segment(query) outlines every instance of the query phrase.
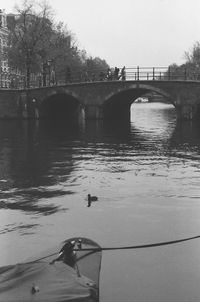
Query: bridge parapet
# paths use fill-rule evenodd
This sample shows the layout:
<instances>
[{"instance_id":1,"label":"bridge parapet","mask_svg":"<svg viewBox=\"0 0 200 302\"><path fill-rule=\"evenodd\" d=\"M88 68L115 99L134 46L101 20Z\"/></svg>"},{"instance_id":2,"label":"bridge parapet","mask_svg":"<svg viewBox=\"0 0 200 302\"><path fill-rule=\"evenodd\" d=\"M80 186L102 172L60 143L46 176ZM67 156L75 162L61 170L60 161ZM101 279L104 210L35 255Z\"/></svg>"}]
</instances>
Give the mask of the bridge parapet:
<instances>
[{"instance_id":1,"label":"bridge parapet","mask_svg":"<svg viewBox=\"0 0 200 302\"><path fill-rule=\"evenodd\" d=\"M65 85L53 86L27 89L23 90L0 90L0 106L1 112L5 111L5 102L15 103L14 107L12 104L12 108L16 108L16 116L26 118L42 118L41 112L44 112L44 106L49 109L52 104L57 112L59 107L60 112L66 110L66 112L73 109L77 116L84 111L84 115L86 119L125 118L129 117L130 107L134 100L150 92L153 92L162 96L174 105L177 111L177 117L181 119L191 119L200 118L200 81L162 80L149 80L140 80L118 81L120 80L90 82L84 83L69 83Z\"/></svg>"},{"instance_id":2,"label":"bridge parapet","mask_svg":"<svg viewBox=\"0 0 200 302\"><path fill-rule=\"evenodd\" d=\"M138 66L134 67L124 67L122 68L110 68L106 70L104 69L89 69L77 71L69 70L57 73L55 72L51 73L46 71L46 73L42 71L43 76L41 76L41 73L35 74L31 74L29 88L45 87L54 86L60 86L65 85L71 83L85 83L89 82L118 80L121 81L138 81L142 80L149 81L153 80L156 81L158 80L169 81L179 80L184 81L191 81L200 80L200 73L192 71L186 68L175 70L170 67L142 67ZM27 85L25 75L0 71L0 87L6 89L22 89L27 88Z\"/></svg>"}]
</instances>

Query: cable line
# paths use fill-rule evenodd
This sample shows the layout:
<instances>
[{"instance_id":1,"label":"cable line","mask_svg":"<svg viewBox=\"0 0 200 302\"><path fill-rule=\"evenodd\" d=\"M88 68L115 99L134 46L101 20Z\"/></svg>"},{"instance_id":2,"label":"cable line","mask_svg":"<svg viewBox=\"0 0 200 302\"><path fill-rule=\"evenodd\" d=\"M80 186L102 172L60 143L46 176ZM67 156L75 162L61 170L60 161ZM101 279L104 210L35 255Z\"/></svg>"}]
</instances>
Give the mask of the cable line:
<instances>
[{"instance_id":1,"label":"cable line","mask_svg":"<svg viewBox=\"0 0 200 302\"><path fill-rule=\"evenodd\" d=\"M149 248L153 247L157 247L162 246L175 244L179 243L196 239L200 238L200 235L196 235L198 236L189 237L181 239L171 241L167 241L155 243L149 244L136 245L130 246L112 247L93 248L82 249L82 251L88 251L86 250L94 251L119 250L137 249ZM81 251L78 249L73 249L76 251Z\"/></svg>"},{"instance_id":2,"label":"cable line","mask_svg":"<svg viewBox=\"0 0 200 302\"><path fill-rule=\"evenodd\" d=\"M198 239L200 238L200 235L196 235L198 236L189 237L176 240L160 242L148 244L135 245L129 246L108 247L90 248L83 248L81 249L75 248L74 251L90 251L90 253L86 255L92 254L96 252L102 251L121 250L141 249L156 247L170 245L176 244L184 242L193 240ZM29 263L37 262L48 258L58 254L58 252L56 252L43 257L42 257L32 261L28 262Z\"/></svg>"}]
</instances>

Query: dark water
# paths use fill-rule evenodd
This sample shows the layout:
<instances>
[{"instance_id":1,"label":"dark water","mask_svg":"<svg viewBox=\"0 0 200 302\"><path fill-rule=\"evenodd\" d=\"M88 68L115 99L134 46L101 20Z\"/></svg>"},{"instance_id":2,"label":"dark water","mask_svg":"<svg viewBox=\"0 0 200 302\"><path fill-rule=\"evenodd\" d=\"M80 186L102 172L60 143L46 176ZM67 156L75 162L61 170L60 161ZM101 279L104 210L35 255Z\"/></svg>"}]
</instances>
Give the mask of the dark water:
<instances>
[{"instance_id":1,"label":"dark water","mask_svg":"<svg viewBox=\"0 0 200 302\"><path fill-rule=\"evenodd\" d=\"M200 125L189 122L177 123L174 109L170 104L133 104L131 124L92 122L81 125L54 124L12 121L0 122L0 266L21 261L42 251L69 237L80 236L91 238L104 247L151 243L178 239L200 234ZM102 261L101 280L101 302L107 302L145 302L198 302L200 298L200 240L195 240L176 245L142 250L104 252ZM88 193L97 195L100 199L88 209L86 198Z\"/></svg>"}]
</instances>

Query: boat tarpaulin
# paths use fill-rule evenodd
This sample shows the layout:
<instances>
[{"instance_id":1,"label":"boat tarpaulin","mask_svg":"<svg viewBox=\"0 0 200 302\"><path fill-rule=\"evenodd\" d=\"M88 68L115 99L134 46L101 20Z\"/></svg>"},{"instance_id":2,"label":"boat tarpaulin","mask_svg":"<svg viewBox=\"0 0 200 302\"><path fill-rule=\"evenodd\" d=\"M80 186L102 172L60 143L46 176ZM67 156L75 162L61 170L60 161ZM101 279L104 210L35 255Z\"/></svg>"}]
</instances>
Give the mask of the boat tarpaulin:
<instances>
[{"instance_id":1,"label":"boat tarpaulin","mask_svg":"<svg viewBox=\"0 0 200 302\"><path fill-rule=\"evenodd\" d=\"M43 257L38 260L2 267L0 269L0 302L28 302L32 301L37 302L65 302L72 301L91 302L98 301L98 287L101 256L101 252L84 251L84 248L95 248L99 246L89 239L82 238L82 246L76 257L76 264L73 268L62 261L56 261L52 263L52 259L56 256L49 256Z\"/></svg>"}]
</instances>

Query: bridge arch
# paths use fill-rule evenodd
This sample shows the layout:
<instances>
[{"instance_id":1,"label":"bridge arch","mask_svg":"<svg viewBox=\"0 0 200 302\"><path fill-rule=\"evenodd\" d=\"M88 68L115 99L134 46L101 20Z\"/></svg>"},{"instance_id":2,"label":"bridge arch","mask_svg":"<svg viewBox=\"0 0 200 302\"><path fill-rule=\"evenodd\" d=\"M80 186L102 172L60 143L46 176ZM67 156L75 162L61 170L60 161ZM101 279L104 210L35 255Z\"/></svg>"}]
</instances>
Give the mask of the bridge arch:
<instances>
[{"instance_id":1,"label":"bridge arch","mask_svg":"<svg viewBox=\"0 0 200 302\"><path fill-rule=\"evenodd\" d=\"M53 112L61 113L61 108L63 108L61 117L66 118L67 109L61 99L65 98L71 105L74 104L74 107L72 106L73 115L78 116L80 112L84 112L85 119L125 119L130 118L130 109L131 105L137 98L149 93L155 93L162 96L176 108L177 119L186 119L184 120L200 119L200 97L200 81L164 80L142 80L120 81L103 81L84 83L71 83L61 86L52 86L48 87L32 88L26 91L21 91L18 100L16 102L16 116L27 118L38 118L49 115L43 110L44 106L48 109L48 113L51 113L50 109L50 105L53 105L53 95L59 96L59 109ZM41 116L35 112L40 110ZM6 97L11 98L7 93ZM47 100L51 101L48 105ZM56 115L60 118L60 114Z\"/></svg>"},{"instance_id":2,"label":"bridge arch","mask_svg":"<svg viewBox=\"0 0 200 302\"><path fill-rule=\"evenodd\" d=\"M154 87L150 85L139 85L136 83L124 88L117 89L106 97L102 106L103 114L104 119L130 119L130 108L132 104L137 98L141 97L150 92L153 92L160 95L166 99L174 105L172 98L168 93L161 89Z\"/></svg>"},{"instance_id":3,"label":"bridge arch","mask_svg":"<svg viewBox=\"0 0 200 302\"><path fill-rule=\"evenodd\" d=\"M78 120L80 117L80 115L84 114L83 105L82 107L81 101L80 101L78 96L74 93L65 89L57 89L59 90L54 91L56 90L51 91L46 95L44 97L40 103L38 110L39 110L39 114L40 118L44 119L63 120L69 121L73 120Z\"/></svg>"}]
</instances>

